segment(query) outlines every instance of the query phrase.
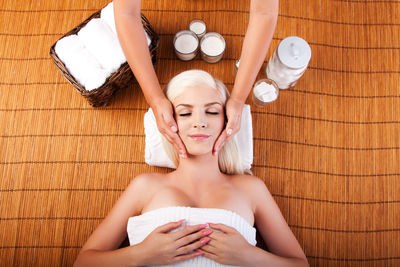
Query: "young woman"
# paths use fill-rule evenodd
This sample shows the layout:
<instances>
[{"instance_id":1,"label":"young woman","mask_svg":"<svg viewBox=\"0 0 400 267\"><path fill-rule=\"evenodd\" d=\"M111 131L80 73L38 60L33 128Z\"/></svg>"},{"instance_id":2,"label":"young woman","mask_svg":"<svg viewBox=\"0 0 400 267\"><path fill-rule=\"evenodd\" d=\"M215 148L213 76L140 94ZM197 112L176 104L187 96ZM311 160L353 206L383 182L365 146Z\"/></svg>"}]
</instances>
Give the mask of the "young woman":
<instances>
[{"instance_id":1,"label":"young woman","mask_svg":"<svg viewBox=\"0 0 400 267\"><path fill-rule=\"evenodd\" d=\"M173 111L170 103L163 93L152 64L151 59L142 25L140 13L141 9L141 0L114 0L114 8L116 27L121 45L128 62L135 76L141 87L145 97L154 112L159 130L175 147L178 150L181 157L186 157L187 152L183 143L176 132L177 130L176 123L173 117ZM278 14L279 0L250 0L250 14L249 21L240 56L240 67L236 76L231 96L225 105L226 109L227 123L214 145L213 152L216 153L220 150L224 143L234 136L240 129L240 122L243 106L266 56L269 47L275 30ZM171 1L172 8L175 3Z\"/></svg>"},{"instance_id":2,"label":"young woman","mask_svg":"<svg viewBox=\"0 0 400 267\"><path fill-rule=\"evenodd\" d=\"M158 265L189 266L308 266L307 260L299 244L284 219L279 209L265 185L259 178L246 174L241 165L237 144L234 138L227 142L216 156L212 152L214 144L226 124L225 105L228 98L228 92L223 84L204 71L192 70L181 73L172 79L165 90L166 95L173 105L179 135L186 147L188 154L188 158L180 158L171 144L165 142L167 152L178 168L168 174L150 173L140 175L133 180L104 220L97 228L83 247L74 266L139 266ZM255 246L255 233L254 223L270 251L265 251ZM128 233L131 246L117 249Z\"/></svg>"}]
</instances>

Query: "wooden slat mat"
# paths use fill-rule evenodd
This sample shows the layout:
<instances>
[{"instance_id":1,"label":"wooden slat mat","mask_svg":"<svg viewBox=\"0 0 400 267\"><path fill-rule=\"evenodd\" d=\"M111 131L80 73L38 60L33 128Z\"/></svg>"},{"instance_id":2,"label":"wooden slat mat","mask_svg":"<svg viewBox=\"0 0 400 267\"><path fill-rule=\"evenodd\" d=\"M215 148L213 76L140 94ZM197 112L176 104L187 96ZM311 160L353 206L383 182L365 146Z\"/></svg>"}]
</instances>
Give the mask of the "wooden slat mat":
<instances>
[{"instance_id":1,"label":"wooden slat mat","mask_svg":"<svg viewBox=\"0 0 400 267\"><path fill-rule=\"evenodd\" d=\"M252 106L254 129L254 174L263 179L275 198L291 228L301 244L312 266L400 266L400 88L400 2L393 0L281 0L277 28L265 63L281 39L291 35L301 36L310 43L313 53L309 69L294 88L282 91L277 102L263 109ZM59 38L94 12L106 5L108 1L56 1L0 0L0 266L71 266L81 246L112 206L131 179L143 172L169 170L147 166L144 162L144 139L143 116L148 107L138 85L133 85L117 94L109 107L93 109L66 81L49 57L49 48ZM249 1L174 0L142 0L143 11L161 38L156 72L162 84L181 71L193 68L205 69L221 79L231 88L235 78L234 63L239 56L249 16ZM199 59L189 62L181 62L174 56L171 42L174 34L187 26L192 18L204 18L210 31L220 32L227 40L227 50L223 60L217 64L208 64ZM264 66L258 77L264 77Z\"/></svg>"}]
</instances>

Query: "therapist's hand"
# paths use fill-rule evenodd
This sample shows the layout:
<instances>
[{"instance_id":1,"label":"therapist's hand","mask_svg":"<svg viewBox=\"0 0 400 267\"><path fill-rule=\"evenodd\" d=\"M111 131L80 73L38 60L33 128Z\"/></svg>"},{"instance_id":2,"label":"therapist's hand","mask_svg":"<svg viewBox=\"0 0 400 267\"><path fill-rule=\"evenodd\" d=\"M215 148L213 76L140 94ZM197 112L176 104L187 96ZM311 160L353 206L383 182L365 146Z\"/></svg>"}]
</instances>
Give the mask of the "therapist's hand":
<instances>
[{"instance_id":1,"label":"therapist's hand","mask_svg":"<svg viewBox=\"0 0 400 267\"><path fill-rule=\"evenodd\" d=\"M242 111L244 103L236 100L231 97L227 101L225 106L225 110L227 118L227 123L225 129L221 133L214 145L213 154L216 155L219 151L225 144L228 141L240 130L241 123Z\"/></svg>"},{"instance_id":2,"label":"therapist's hand","mask_svg":"<svg viewBox=\"0 0 400 267\"><path fill-rule=\"evenodd\" d=\"M171 102L166 98L162 98L155 102L152 107L157 123L158 130L162 133L165 137L175 148L178 152L181 158L187 158L186 149L180 137L177 133L178 130L176 122L173 116L173 108Z\"/></svg>"}]
</instances>

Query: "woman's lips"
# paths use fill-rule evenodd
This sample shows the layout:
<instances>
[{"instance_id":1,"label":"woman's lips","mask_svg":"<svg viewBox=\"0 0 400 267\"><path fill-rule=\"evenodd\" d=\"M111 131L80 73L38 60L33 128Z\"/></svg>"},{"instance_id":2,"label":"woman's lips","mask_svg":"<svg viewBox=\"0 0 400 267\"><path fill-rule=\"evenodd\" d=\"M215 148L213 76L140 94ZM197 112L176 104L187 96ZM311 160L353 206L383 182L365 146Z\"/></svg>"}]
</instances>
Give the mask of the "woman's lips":
<instances>
[{"instance_id":1,"label":"woman's lips","mask_svg":"<svg viewBox=\"0 0 400 267\"><path fill-rule=\"evenodd\" d=\"M194 135L189 135L189 137L197 141L203 141L209 138L210 136L211 135L199 134L192 134Z\"/></svg>"}]
</instances>

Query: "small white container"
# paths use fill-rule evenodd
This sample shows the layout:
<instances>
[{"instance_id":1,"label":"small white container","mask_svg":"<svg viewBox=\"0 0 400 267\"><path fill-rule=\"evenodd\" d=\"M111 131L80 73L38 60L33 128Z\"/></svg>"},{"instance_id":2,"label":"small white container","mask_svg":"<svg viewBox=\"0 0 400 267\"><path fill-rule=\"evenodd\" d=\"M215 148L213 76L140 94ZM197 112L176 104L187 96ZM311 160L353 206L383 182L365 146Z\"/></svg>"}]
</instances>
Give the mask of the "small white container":
<instances>
[{"instance_id":1,"label":"small white container","mask_svg":"<svg viewBox=\"0 0 400 267\"><path fill-rule=\"evenodd\" d=\"M196 57L198 50L199 45L199 41L196 34L191 31L187 30L184 30L179 32L174 36L173 43L175 52L178 58L183 61L187 61L191 60Z\"/></svg>"},{"instance_id":2,"label":"small white container","mask_svg":"<svg viewBox=\"0 0 400 267\"><path fill-rule=\"evenodd\" d=\"M268 105L269 103L273 102L278 98L279 94L279 89L277 85L273 80L267 79L261 79L254 84L253 91L253 95L252 99L254 104L259 107L264 107Z\"/></svg>"},{"instance_id":3,"label":"small white container","mask_svg":"<svg viewBox=\"0 0 400 267\"><path fill-rule=\"evenodd\" d=\"M303 39L299 37L294 36L290 36L282 40L278 46L275 50L269 61L265 70L267 77L272 80L276 82L276 83L280 89L286 89L295 85L298 80L303 74L307 68L309 61L311 57L311 49L307 42Z\"/></svg>"},{"instance_id":4,"label":"small white container","mask_svg":"<svg viewBox=\"0 0 400 267\"><path fill-rule=\"evenodd\" d=\"M200 45L201 55L202 59L209 63L215 63L221 60L223 56L226 46L226 44L224 38L219 33L213 32L209 32L204 35L200 41Z\"/></svg>"},{"instance_id":5,"label":"small white container","mask_svg":"<svg viewBox=\"0 0 400 267\"><path fill-rule=\"evenodd\" d=\"M199 40L205 35L206 31L206 25L204 21L199 19L195 19L191 21L189 25L189 30L190 30L196 34L199 39Z\"/></svg>"}]
</instances>

